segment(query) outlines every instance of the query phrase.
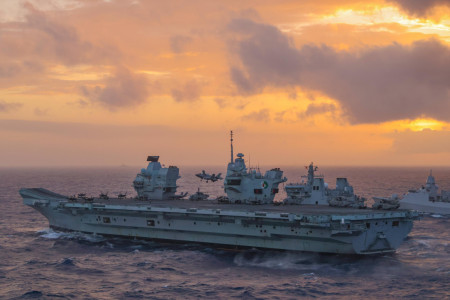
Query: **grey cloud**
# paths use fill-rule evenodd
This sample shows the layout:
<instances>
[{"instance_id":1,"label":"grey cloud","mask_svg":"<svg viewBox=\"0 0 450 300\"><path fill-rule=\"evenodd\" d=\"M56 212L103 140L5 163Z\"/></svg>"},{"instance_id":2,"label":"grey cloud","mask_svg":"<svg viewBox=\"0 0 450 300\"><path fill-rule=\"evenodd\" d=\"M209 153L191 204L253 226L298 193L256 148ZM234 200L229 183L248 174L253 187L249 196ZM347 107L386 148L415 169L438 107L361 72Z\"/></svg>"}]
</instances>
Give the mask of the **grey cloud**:
<instances>
[{"instance_id":1,"label":"grey cloud","mask_svg":"<svg viewBox=\"0 0 450 300\"><path fill-rule=\"evenodd\" d=\"M107 79L105 87L96 86L92 88L90 87L82 86L81 89L82 94L92 102L99 103L112 110L123 107L130 107L142 104L146 100L149 95L148 87L149 83L147 79L144 75L131 73L129 70L123 67L119 67L114 76Z\"/></svg>"},{"instance_id":2,"label":"grey cloud","mask_svg":"<svg viewBox=\"0 0 450 300\"><path fill-rule=\"evenodd\" d=\"M285 111L277 112L275 118L273 119L277 122L284 122L284 117L288 111L287 110L283 110Z\"/></svg>"},{"instance_id":3,"label":"grey cloud","mask_svg":"<svg viewBox=\"0 0 450 300\"><path fill-rule=\"evenodd\" d=\"M230 74L231 78L234 83L242 93L248 94L252 94L257 92L261 92L261 89L257 90L254 85L250 80L250 79L246 77L240 69L235 67L231 67L230 70Z\"/></svg>"},{"instance_id":4,"label":"grey cloud","mask_svg":"<svg viewBox=\"0 0 450 300\"><path fill-rule=\"evenodd\" d=\"M318 47L308 49L311 53L305 53L304 48L299 51L300 55L313 63L305 65L304 76L300 84L312 89L318 90L332 97L340 102L351 123L374 123L402 119L413 119L423 115L442 120L450 120L450 90L450 47L433 40L415 42L412 46L404 46L397 44L364 50L362 53L336 52L328 48ZM316 61L310 59L311 55L318 56Z\"/></svg>"},{"instance_id":5,"label":"grey cloud","mask_svg":"<svg viewBox=\"0 0 450 300\"><path fill-rule=\"evenodd\" d=\"M307 109L303 112L298 114L300 118L307 117L319 114L322 114L330 112L332 113L336 111L336 106L330 103L313 103L309 105L308 105Z\"/></svg>"},{"instance_id":6,"label":"grey cloud","mask_svg":"<svg viewBox=\"0 0 450 300\"><path fill-rule=\"evenodd\" d=\"M235 19L228 26L231 31L244 35L244 38L235 45L232 45L239 57L245 67L245 72L235 67L231 67L231 76L236 85L243 91L249 93L258 92L262 86L269 84L281 85L290 84L295 85L301 73L298 67L300 62L297 50L290 39L285 36L274 26L258 23L245 19Z\"/></svg>"},{"instance_id":7,"label":"grey cloud","mask_svg":"<svg viewBox=\"0 0 450 300\"><path fill-rule=\"evenodd\" d=\"M181 53L185 51L186 45L190 43L193 40L190 37L181 35L175 35L177 36L172 36L170 39L170 46L173 52L176 53Z\"/></svg>"},{"instance_id":8,"label":"grey cloud","mask_svg":"<svg viewBox=\"0 0 450 300\"><path fill-rule=\"evenodd\" d=\"M197 81L193 80L191 80L179 88L175 89L172 89L171 93L173 98L176 102L192 102L196 101L200 98L201 88L201 87Z\"/></svg>"},{"instance_id":9,"label":"grey cloud","mask_svg":"<svg viewBox=\"0 0 450 300\"><path fill-rule=\"evenodd\" d=\"M76 105L80 107L84 108L89 106L89 102L83 99L78 99L78 100L74 102L70 102L67 104L72 105Z\"/></svg>"},{"instance_id":10,"label":"grey cloud","mask_svg":"<svg viewBox=\"0 0 450 300\"><path fill-rule=\"evenodd\" d=\"M11 28L21 32L20 36L12 34L0 36L0 41L4 44L0 51L10 56L14 56L23 55L22 59L27 59L28 56L34 59L38 56L42 60L55 60L63 63L69 65L84 63L95 63L99 64L107 62L117 61L121 56L118 50L110 45L105 45L99 46L92 43L81 38L75 28L57 21L53 19L49 13L38 10L28 3L25 6L28 12L24 23L10 24ZM26 62L26 67L37 70L42 69L38 64ZM26 43L20 42L20 40L26 40Z\"/></svg>"},{"instance_id":11,"label":"grey cloud","mask_svg":"<svg viewBox=\"0 0 450 300\"><path fill-rule=\"evenodd\" d=\"M402 119L412 119L423 116L450 121L450 51L450 47L435 40L426 40L418 41L409 46L394 44L383 47L366 48L358 52L340 52L326 46L307 45L297 49L281 31L274 27L266 24L260 24L247 20L234 20L229 27L241 39L230 42L236 51L242 67L238 68L233 64L230 68L231 79L242 94L258 93L268 86L285 88L295 85L300 87L319 91L339 101L348 119L353 123L374 123Z\"/></svg>"},{"instance_id":12,"label":"grey cloud","mask_svg":"<svg viewBox=\"0 0 450 300\"><path fill-rule=\"evenodd\" d=\"M27 24L32 30L36 30L45 34L47 38L39 41L39 46L42 51L54 52L55 56L61 59L68 64L74 64L86 61L88 56L92 53L93 47L91 43L80 40L80 39L75 29L58 23L52 20L44 13L35 9L31 5L27 5L30 12L26 17Z\"/></svg>"},{"instance_id":13,"label":"grey cloud","mask_svg":"<svg viewBox=\"0 0 450 300\"><path fill-rule=\"evenodd\" d=\"M293 92L290 92L288 96L289 96L290 99L296 100L297 98L297 93L295 91L291 91Z\"/></svg>"},{"instance_id":14,"label":"grey cloud","mask_svg":"<svg viewBox=\"0 0 450 300\"><path fill-rule=\"evenodd\" d=\"M0 78L8 78L13 77L17 75L21 72L22 69L20 65L16 63L5 63L0 65Z\"/></svg>"},{"instance_id":15,"label":"grey cloud","mask_svg":"<svg viewBox=\"0 0 450 300\"><path fill-rule=\"evenodd\" d=\"M436 6L450 6L450 0L386 0L389 2L397 4L402 9L407 13L412 16L419 17L426 17L429 12Z\"/></svg>"},{"instance_id":16,"label":"grey cloud","mask_svg":"<svg viewBox=\"0 0 450 300\"><path fill-rule=\"evenodd\" d=\"M220 98L216 98L214 99L215 103L219 106L219 108L231 107L231 106L239 110L243 110L250 102L249 100L232 98L226 98L228 99Z\"/></svg>"},{"instance_id":17,"label":"grey cloud","mask_svg":"<svg viewBox=\"0 0 450 300\"><path fill-rule=\"evenodd\" d=\"M227 105L227 101L225 99L221 98L216 98L214 99L215 103L220 107L218 108L225 108Z\"/></svg>"},{"instance_id":18,"label":"grey cloud","mask_svg":"<svg viewBox=\"0 0 450 300\"><path fill-rule=\"evenodd\" d=\"M16 102L11 103L1 100L0 101L0 112L8 112L16 110L20 108L24 104L20 103L14 103Z\"/></svg>"},{"instance_id":19,"label":"grey cloud","mask_svg":"<svg viewBox=\"0 0 450 300\"><path fill-rule=\"evenodd\" d=\"M249 114L245 115L240 119L244 120L248 120L262 122L268 122L270 121L270 117L269 110L267 109L262 109L262 110L254 112L249 113Z\"/></svg>"},{"instance_id":20,"label":"grey cloud","mask_svg":"<svg viewBox=\"0 0 450 300\"><path fill-rule=\"evenodd\" d=\"M23 62L23 64L24 68L32 72L42 72L45 68L40 62L36 61L27 60Z\"/></svg>"},{"instance_id":21,"label":"grey cloud","mask_svg":"<svg viewBox=\"0 0 450 300\"><path fill-rule=\"evenodd\" d=\"M234 107L239 110L243 110L244 109L250 104L250 101L249 100L241 99L237 100L239 101L234 101L235 103Z\"/></svg>"},{"instance_id":22,"label":"grey cloud","mask_svg":"<svg viewBox=\"0 0 450 300\"><path fill-rule=\"evenodd\" d=\"M37 62L27 60L23 62L19 63L15 62L10 62L0 63L0 78L9 79L23 75L27 75L34 76L38 73L42 72L45 68Z\"/></svg>"}]
</instances>

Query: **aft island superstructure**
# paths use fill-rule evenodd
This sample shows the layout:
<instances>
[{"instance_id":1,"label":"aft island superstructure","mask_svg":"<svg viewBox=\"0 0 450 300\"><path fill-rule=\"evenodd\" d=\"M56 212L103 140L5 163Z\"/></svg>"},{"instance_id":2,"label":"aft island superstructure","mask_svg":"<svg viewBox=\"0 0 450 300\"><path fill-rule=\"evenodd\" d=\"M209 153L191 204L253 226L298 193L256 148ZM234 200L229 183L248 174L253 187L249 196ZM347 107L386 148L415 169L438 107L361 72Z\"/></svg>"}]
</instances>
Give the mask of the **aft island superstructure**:
<instances>
[{"instance_id":1,"label":"aft island superstructure","mask_svg":"<svg viewBox=\"0 0 450 300\"><path fill-rule=\"evenodd\" d=\"M269 170L263 175L256 170L247 170L242 154L239 153L233 162L233 150L224 184L227 196L212 200L201 197L193 197L196 201L182 199L186 194L176 195L176 182L179 177L178 167L162 168L156 156L149 156L149 166L138 174L133 184L138 196L132 199L112 198L78 198L65 196L40 188L25 188L20 190L24 204L31 206L44 215L52 228L108 235L181 242L192 242L212 244L228 247L254 247L258 248L350 254L371 254L391 252L396 250L410 231L418 213L404 210L388 211L324 205L291 203L285 204L272 202L280 184L286 181L281 170L277 168ZM348 184L341 180L338 188L343 192L327 192L328 198L350 196Z\"/></svg>"}]
</instances>

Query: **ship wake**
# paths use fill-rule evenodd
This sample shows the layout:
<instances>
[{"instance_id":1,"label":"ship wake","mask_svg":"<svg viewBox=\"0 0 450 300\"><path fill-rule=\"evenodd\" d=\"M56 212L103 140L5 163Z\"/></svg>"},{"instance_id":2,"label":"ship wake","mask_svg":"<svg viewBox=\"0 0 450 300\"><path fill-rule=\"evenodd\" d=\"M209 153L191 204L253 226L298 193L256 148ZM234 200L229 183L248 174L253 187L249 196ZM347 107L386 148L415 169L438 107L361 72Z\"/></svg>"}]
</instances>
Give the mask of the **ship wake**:
<instances>
[{"instance_id":1,"label":"ship wake","mask_svg":"<svg viewBox=\"0 0 450 300\"><path fill-rule=\"evenodd\" d=\"M106 241L106 240L103 236L95 234L89 234L78 232L64 232L54 231L54 230L50 228L39 230L38 233L42 238L53 240L61 239L70 240L76 240L83 241L91 243L101 243Z\"/></svg>"}]
</instances>

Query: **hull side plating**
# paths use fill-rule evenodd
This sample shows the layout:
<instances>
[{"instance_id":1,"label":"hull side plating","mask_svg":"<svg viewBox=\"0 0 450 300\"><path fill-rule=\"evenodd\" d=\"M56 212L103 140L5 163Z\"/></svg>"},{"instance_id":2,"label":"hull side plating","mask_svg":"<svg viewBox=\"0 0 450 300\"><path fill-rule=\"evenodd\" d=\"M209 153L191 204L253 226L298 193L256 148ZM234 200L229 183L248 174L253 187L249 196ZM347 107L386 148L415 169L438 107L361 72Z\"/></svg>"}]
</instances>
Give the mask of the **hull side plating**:
<instances>
[{"instance_id":1,"label":"hull side plating","mask_svg":"<svg viewBox=\"0 0 450 300\"><path fill-rule=\"evenodd\" d=\"M386 212L382 211L337 209L331 210L323 207L313 206L308 210L308 206L300 206L295 209L291 206L258 205L252 206L218 204L194 202L180 200L152 202L114 199L103 201L97 199L90 203L74 202L63 196L41 189L21 189L21 193L24 203L36 209L48 219L51 227L67 230L128 237L184 242L192 242L225 245L229 247L253 247L260 248L350 254L367 254L391 252L395 251L412 228L412 221L416 216L407 211ZM191 208L195 204L198 208Z\"/></svg>"}]
</instances>

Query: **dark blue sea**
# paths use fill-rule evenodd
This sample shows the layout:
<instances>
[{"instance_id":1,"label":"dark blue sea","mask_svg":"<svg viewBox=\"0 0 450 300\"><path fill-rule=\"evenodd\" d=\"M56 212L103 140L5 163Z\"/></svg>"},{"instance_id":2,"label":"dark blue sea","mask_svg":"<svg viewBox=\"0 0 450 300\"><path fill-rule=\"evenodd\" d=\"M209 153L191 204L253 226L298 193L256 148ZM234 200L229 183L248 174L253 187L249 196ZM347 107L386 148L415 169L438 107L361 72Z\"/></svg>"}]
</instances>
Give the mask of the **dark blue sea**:
<instances>
[{"instance_id":1,"label":"dark blue sea","mask_svg":"<svg viewBox=\"0 0 450 300\"><path fill-rule=\"evenodd\" d=\"M22 187L42 187L67 195L83 192L93 196L106 191L111 196L120 192L127 192L129 196L135 196L131 184L140 167L104 168L0 169L0 298L7 299L217 299L293 299L306 298L397 299L401 298L424 299L450 299L450 218L439 214L427 215L415 222L413 230L395 254L364 257L258 250L232 251L193 244L166 244L77 233L63 233L49 229L47 220L35 210L22 204L18 191ZM370 199L374 196L389 196L394 193L401 195L410 189L419 187L424 183L429 172L427 168L401 168L325 167L320 169L330 186L334 186L335 177L348 177L356 192ZM209 183L202 182L193 175L204 169L209 172L224 172L224 168L213 167L181 168L180 191L194 192L199 188L212 196L223 195L223 182ZM434 168L433 174L441 188L450 190L450 168ZM289 167L283 169L290 182L299 181L306 169ZM284 197L280 192L278 201Z\"/></svg>"}]
</instances>

